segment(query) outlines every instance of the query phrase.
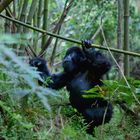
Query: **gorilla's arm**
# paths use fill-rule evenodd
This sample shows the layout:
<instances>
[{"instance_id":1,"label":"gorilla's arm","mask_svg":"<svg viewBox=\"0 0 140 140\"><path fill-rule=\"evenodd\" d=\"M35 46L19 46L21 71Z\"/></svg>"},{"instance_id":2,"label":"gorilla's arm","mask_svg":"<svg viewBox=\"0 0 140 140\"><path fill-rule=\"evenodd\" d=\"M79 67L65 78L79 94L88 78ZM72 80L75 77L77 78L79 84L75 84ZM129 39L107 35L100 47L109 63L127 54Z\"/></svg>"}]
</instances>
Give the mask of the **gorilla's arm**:
<instances>
[{"instance_id":1,"label":"gorilla's arm","mask_svg":"<svg viewBox=\"0 0 140 140\"><path fill-rule=\"evenodd\" d=\"M69 80L70 79L70 75L66 74L68 73L63 72L56 74L52 74L50 73L48 68L47 63L44 59L40 58L32 58L34 59L30 60L29 64L32 66L37 68L37 71L39 71L39 74L43 80L43 81L38 80L40 81L38 81L39 85L43 85L43 84L50 88L56 89L60 89L60 88L64 87Z\"/></svg>"},{"instance_id":2,"label":"gorilla's arm","mask_svg":"<svg viewBox=\"0 0 140 140\"><path fill-rule=\"evenodd\" d=\"M84 54L85 52L86 60L85 64L90 71L93 71L96 75L97 76L101 76L103 75L110 70L111 66L111 64L107 57L106 57L99 51L95 50L95 48L87 48L90 47L90 43L88 42L83 42L86 43L86 44L87 45L89 46L84 46L86 45L84 44L83 49Z\"/></svg>"},{"instance_id":3,"label":"gorilla's arm","mask_svg":"<svg viewBox=\"0 0 140 140\"><path fill-rule=\"evenodd\" d=\"M59 89L64 88L62 87L66 86L67 82L71 79L70 76L71 75L66 74L68 73L63 72L56 74L52 74L51 76L51 80L48 84L48 88L49 87L53 89L57 89L55 90Z\"/></svg>"},{"instance_id":4,"label":"gorilla's arm","mask_svg":"<svg viewBox=\"0 0 140 140\"><path fill-rule=\"evenodd\" d=\"M89 62L90 66L89 64L90 69L92 69L95 73L96 74L102 76L103 75L111 69L111 64L107 57L104 56L101 52L93 50L91 50L91 52L89 53L90 61Z\"/></svg>"}]
</instances>

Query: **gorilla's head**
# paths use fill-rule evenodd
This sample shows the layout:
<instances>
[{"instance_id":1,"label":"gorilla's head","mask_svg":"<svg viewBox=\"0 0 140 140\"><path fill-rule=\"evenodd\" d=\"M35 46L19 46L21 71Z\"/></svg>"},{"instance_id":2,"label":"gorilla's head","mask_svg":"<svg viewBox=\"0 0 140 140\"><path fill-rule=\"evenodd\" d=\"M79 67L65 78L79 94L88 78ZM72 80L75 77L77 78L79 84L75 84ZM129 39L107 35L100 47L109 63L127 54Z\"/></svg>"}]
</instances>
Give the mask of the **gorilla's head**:
<instances>
[{"instance_id":1,"label":"gorilla's head","mask_svg":"<svg viewBox=\"0 0 140 140\"><path fill-rule=\"evenodd\" d=\"M82 65L84 60L85 60L85 56L82 50L78 47L71 47L73 48L69 48L67 51L65 56L64 56L62 64L65 72L71 73L75 73L80 71L81 67L81 63Z\"/></svg>"}]
</instances>

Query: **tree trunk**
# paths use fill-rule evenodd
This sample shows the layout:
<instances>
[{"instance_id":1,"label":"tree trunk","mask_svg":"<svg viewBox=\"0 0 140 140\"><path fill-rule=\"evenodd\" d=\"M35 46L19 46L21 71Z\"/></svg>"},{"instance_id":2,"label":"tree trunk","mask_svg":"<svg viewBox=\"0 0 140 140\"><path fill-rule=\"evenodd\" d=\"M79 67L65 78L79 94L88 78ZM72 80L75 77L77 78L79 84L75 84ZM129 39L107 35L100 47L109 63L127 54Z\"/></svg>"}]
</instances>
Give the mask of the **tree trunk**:
<instances>
[{"instance_id":1,"label":"tree trunk","mask_svg":"<svg viewBox=\"0 0 140 140\"><path fill-rule=\"evenodd\" d=\"M39 4L37 14L37 27L40 28L41 24L41 17L42 11L43 7L42 9L43 4L43 0L39 0Z\"/></svg>"},{"instance_id":2,"label":"tree trunk","mask_svg":"<svg viewBox=\"0 0 140 140\"><path fill-rule=\"evenodd\" d=\"M24 0L21 12L19 20L23 22L25 22L26 15L28 3L28 0ZM21 32L23 31L23 27L22 26L18 26L17 31L18 32L22 33Z\"/></svg>"},{"instance_id":3,"label":"tree trunk","mask_svg":"<svg viewBox=\"0 0 140 140\"><path fill-rule=\"evenodd\" d=\"M117 48L119 49L123 49L122 41L123 35L122 37L123 33L123 1L122 0L118 0L118 19L117 34ZM122 54L118 55L119 59L118 58L118 63L122 71L124 71L123 56L123 54L121 55ZM120 76L119 78L121 78Z\"/></svg>"},{"instance_id":4,"label":"tree trunk","mask_svg":"<svg viewBox=\"0 0 140 140\"><path fill-rule=\"evenodd\" d=\"M38 41L37 36L38 38L38 33L35 31L33 31L33 36L34 34L33 41L33 45L35 53L37 50L37 45ZM33 18L33 26L36 27L37 27L37 11L36 11Z\"/></svg>"},{"instance_id":5,"label":"tree trunk","mask_svg":"<svg viewBox=\"0 0 140 140\"><path fill-rule=\"evenodd\" d=\"M124 0L124 50L128 51L129 49L129 0ZM125 55L124 58L124 74L127 76L129 76L129 59L128 55Z\"/></svg>"},{"instance_id":6,"label":"tree trunk","mask_svg":"<svg viewBox=\"0 0 140 140\"><path fill-rule=\"evenodd\" d=\"M43 17L43 29L47 31L48 17L48 8L49 0L44 0L44 10L43 14L44 12ZM47 36L45 34L42 38L42 48L44 46L47 40Z\"/></svg>"},{"instance_id":7,"label":"tree trunk","mask_svg":"<svg viewBox=\"0 0 140 140\"><path fill-rule=\"evenodd\" d=\"M31 5L27 19L26 23L31 25L32 23L33 17L35 13L38 1L39 0L33 0ZM24 30L25 32L29 32L27 31L30 29L26 28Z\"/></svg>"}]
</instances>

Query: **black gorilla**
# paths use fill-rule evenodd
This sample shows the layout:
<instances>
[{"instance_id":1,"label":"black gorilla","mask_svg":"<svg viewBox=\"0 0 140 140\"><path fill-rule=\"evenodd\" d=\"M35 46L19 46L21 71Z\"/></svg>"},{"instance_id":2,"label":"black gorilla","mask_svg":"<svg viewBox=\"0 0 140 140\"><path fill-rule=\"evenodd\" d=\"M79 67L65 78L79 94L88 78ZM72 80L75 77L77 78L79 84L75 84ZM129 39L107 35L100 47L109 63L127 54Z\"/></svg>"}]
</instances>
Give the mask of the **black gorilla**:
<instances>
[{"instance_id":1,"label":"black gorilla","mask_svg":"<svg viewBox=\"0 0 140 140\"><path fill-rule=\"evenodd\" d=\"M70 94L69 99L72 106L73 107L77 109L77 111L81 113L85 119L85 120L89 125L88 129L87 130L88 133L92 133L94 127L102 124L104 119L104 123L109 122L112 116L112 106L109 102L102 98L84 98L83 95L87 94L85 91L90 89L97 85L101 86L103 84L101 81L103 75L107 72L108 72L111 67L111 65L108 59L102 54L98 51L97 52L94 48L90 48L89 49L90 45L89 41L84 41L82 47L84 48L80 49L79 47L73 47L67 50L66 54L64 57L62 65L63 65L64 71L58 74L50 74L47 67L46 62L46 61L40 58L35 58L30 61L30 65L33 66L37 67L37 70L41 72L40 73L42 78L45 79L49 76L51 76L52 82L48 83L48 87L55 89L59 89L65 86L67 86L66 87Z\"/></svg>"}]
</instances>

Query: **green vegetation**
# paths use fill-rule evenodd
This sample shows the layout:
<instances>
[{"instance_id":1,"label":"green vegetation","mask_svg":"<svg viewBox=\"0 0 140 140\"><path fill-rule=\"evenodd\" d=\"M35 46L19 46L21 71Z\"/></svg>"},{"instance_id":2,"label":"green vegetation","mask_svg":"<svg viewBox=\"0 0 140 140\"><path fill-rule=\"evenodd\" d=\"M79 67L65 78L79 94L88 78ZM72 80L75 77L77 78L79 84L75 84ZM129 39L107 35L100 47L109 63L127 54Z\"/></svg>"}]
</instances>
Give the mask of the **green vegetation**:
<instances>
[{"instance_id":1,"label":"green vegetation","mask_svg":"<svg viewBox=\"0 0 140 140\"><path fill-rule=\"evenodd\" d=\"M5 36L1 37L0 42L1 40L0 57L1 62L0 69L0 86L1 84L0 93L0 113L1 111L0 120L0 133L1 139L31 139L68 139L76 140L80 138L81 140L104 139L106 140L111 139L118 139L122 140L125 138L138 139L139 136L140 126L137 118L131 114L123 112L118 105L114 107L114 112L113 117L110 123L96 128L95 131L95 138L87 134L85 130L87 126L84 122L83 118L69 105L68 94L65 89L58 92L48 89L44 87L39 87L35 81L39 78L37 73L33 70L24 62L27 59L20 57L16 56L14 52L7 47L6 43L12 45L11 42L14 44L18 43L19 37ZM108 99L114 99L114 105L116 100L120 101L122 100L127 102L129 106L131 105L135 115L139 115L139 108L136 101L134 100L133 96L130 92L129 87L125 86L124 82L119 82L115 81L104 81L107 86L103 88L105 95L102 91L98 96L103 95ZM129 80L133 90L137 91L137 96L138 98L140 93L138 86L140 81L136 80ZM99 90L98 88L94 88L89 92L93 92ZM22 45L27 42L23 41ZM108 95L112 97L108 98Z\"/></svg>"},{"instance_id":2,"label":"green vegetation","mask_svg":"<svg viewBox=\"0 0 140 140\"><path fill-rule=\"evenodd\" d=\"M105 51L104 52L112 61L113 66L112 69L103 81L106 85L102 88L96 87L86 92L90 93L84 98L99 97L103 97L113 103L114 109L113 117L109 123L95 128L95 137L89 135L85 132L87 125L82 117L69 103L69 96L67 91L65 88L59 91L52 90L43 86L38 85L37 80L40 79L39 74L32 68L28 64L29 59L42 53L44 58L48 60L50 69L54 72L62 70L60 64L66 50L71 46L76 45L71 42L68 42L37 32L14 23L0 17L0 140L25 140L29 139L34 140L112 140L140 140L140 69L139 71L140 58L129 56L129 62L127 67L124 67L125 60L122 55ZM77 1L69 0L55 0L49 1L41 0L37 1L33 0L13 0L10 5L4 6L4 10L2 14L26 23L30 23L31 25L65 37L80 40L89 39L100 45L107 47L118 49L123 49L124 39L124 34L126 33L123 28L124 18L120 24L121 33L118 30L119 24L118 20L119 12L124 16L124 7L122 4L122 11L119 11L119 0L81 0ZM140 52L140 41L139 37L140 27L139 0L129 0L129 32L128 36L129 46L129 52ZM122 74L127 69L128 76ZM34 9L30 7L34 5ZM122 40L119 43L119 38ZM43 17L47 18L46 21Z\"/></svg>"}]
</instances>

